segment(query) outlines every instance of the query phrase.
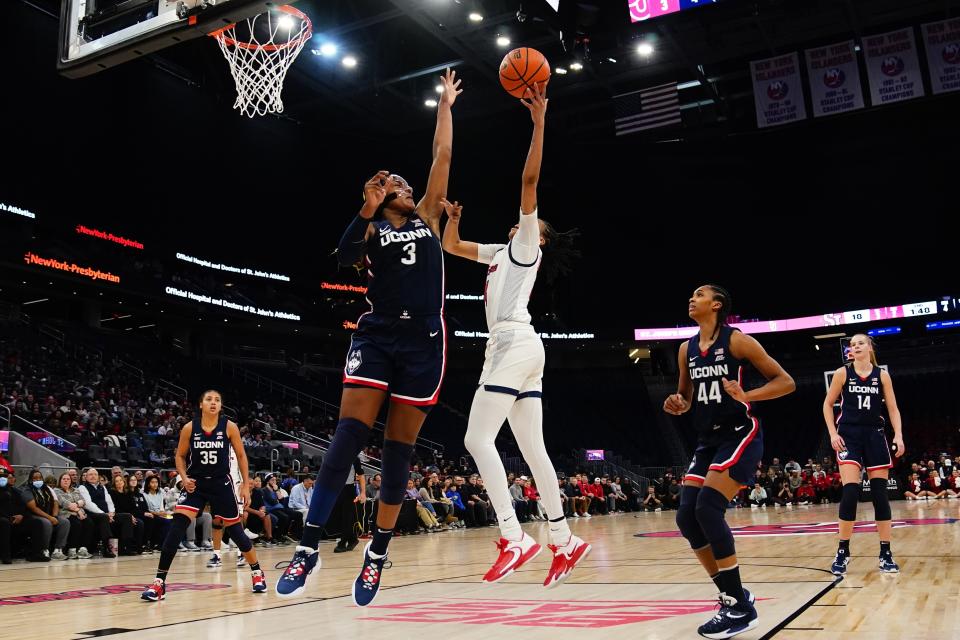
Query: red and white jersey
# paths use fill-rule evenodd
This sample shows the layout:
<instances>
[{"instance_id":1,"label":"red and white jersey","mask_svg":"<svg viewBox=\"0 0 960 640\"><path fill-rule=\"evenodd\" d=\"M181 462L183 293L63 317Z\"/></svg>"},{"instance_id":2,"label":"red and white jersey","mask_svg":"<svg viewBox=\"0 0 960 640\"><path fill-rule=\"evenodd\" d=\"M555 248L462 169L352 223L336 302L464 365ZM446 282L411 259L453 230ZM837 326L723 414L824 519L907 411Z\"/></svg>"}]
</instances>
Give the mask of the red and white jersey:
<instances>
[{"instance_id":1,"label":"red and white jersey","mask_svg":"<svg viewBox=\"0 0 960 640\"><path fill-rule=\"evenodd\" d=\"M485 307L488 330L492 333L501 328L510 328L511 323L530 324L532 319L527 307L536 279L542 255L539 247L540 229L537 210L526 216L521 211L518 230L509 244L479 244L477 261L489 265L484 294Z\"/></svg>"}]
</instances>

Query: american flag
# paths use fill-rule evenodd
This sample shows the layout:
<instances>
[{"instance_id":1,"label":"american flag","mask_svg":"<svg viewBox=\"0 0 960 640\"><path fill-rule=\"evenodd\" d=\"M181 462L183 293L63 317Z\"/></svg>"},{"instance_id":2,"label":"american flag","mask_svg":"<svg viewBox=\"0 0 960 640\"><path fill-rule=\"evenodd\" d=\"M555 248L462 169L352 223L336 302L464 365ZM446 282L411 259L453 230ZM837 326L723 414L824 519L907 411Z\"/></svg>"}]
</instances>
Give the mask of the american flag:
<instances>
[{"instance_id":1,"label":"american flag","mask_svg":"<svg viewBox=\"0 0 960 640\"><path fill-rule=\"evenodd\" d=\"M665 84L615 96L614 100L615 114L615 136L626 135L652 129L676 125L682 122L680 109L677 82Z\"/></svg>"}]
</instances>

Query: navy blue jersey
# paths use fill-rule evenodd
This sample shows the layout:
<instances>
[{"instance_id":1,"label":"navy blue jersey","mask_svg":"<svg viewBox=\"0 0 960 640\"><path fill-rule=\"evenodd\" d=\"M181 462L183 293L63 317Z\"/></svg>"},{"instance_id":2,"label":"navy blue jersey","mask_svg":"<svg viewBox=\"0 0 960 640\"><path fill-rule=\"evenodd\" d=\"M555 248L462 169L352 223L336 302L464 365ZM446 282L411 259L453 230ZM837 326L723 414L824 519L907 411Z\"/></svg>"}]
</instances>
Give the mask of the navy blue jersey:
<instances>
[{"instance_id":1,"label":"navy blue jersey","mask_svg":"<svg viewBox=\"0 0 960 640\"><path fill-rule=\"evenodd\" d=\"M208 478L225 477L230 474L230 455L231 445L227 435L227 417L221 415L214 429L208 433L203 430L200 418L192 420L192 431L190 441L189 460L187 472L190 478Z\"/></svg>"},{"instance_id":2,"label":"navy blue jersey","mask_svg":"<svg viewBox=\"0 0 960 640\"><path fill-rule=\"evenodd\" d=\"M414 213L399 230L385 220L370 221L377 232L368 239L366 247L366 257L368 268L368 288L367 297L373 312L402 318L441 314L444 292L443 253L440 240L420 217Z\"/></svg>"},{"instance_id":3,"label":"navy blue jersey","mask_svg":"<svg viewBox=\"0 0 960 640\"><path fill-rule=\"evenodd\" d=\"M836 418L837 423L864 425L884 425L885 421L882 414L883 392L880 367L874 366L867 376L863 377L859 376L853 364L845 366L846 378L841 396L841 408L840 415Z\"/></svg>"},{"instance_id":4,"label":"navy blue jersey","mask_svg":"<svg viewBox=\"0 0 960 640\"><path fill-rule=\"evenodd\" d=\"M749 412L750 406L734 399L723 389L723 379L742 383L745 362L734 357L730 348L731 336L736 329L723 325L716 340L705 352L701 352L699 346L699 334L695 334L688 343L687 358L688 372L693 385L692 409L694 425L701 442L718 442L729 439L739 439L746 435L754 425L754 419Z\"/></svg>"}]
</instances>

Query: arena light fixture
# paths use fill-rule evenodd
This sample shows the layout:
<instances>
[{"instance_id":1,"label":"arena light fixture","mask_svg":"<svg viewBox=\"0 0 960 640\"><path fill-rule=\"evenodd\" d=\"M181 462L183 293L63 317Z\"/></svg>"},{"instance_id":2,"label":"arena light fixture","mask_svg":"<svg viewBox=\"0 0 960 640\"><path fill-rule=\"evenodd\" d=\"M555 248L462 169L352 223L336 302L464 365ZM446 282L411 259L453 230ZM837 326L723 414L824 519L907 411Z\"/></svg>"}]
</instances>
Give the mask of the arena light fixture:
<instances>
[{"instance_id":1,"label":"arena light fixture","mask_svg":"<svg viewBox=\"0 0 960 640\"><path fill-rule=\"evenodd\" d=\"M357 59L353 55L349 55L344 57L341 61L344 67L351 69L356 67L358 63Z\"/></svg>"},{"instance_id":2,"label":"arena light fixture","mask_svg":"<svg viewBox=\"0 0 960 640\"><path fill-rule=\"evenodd\" d=\"M501 35L496 38L496 44L501 47L505 47L510 46L511 42L509 38Z\"/></svg>"},{"instance_id":3,"label":"arena light fixture","mask_svg":"<svg viewBox=\"0 0 960 640\"><path fill-rule=\"evenodd\" d=\"M639 44L637 48L637 53L643 56L650 56L654 51L653 45L648 42L644 42Z\"/></svg>"}]
</instances>

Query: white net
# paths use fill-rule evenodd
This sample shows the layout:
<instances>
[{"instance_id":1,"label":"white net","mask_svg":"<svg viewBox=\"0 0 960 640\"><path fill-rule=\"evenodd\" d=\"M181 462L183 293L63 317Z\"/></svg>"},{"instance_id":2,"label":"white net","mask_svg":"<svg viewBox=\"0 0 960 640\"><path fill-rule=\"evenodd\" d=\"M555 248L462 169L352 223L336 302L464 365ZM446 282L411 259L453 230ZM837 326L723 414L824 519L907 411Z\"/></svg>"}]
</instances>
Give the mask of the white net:
<instances>
[{"instance_id":1,"label":"white net","mask_svg":"<svg viewBox=\"0 0 960 640\"><path fill-rule=\"evenodd\" d=\"M281 96L284 80L287 72L307 41L312 37L312 23L306 15L291 6L283 5L271 11L228 26L209 35L215 37L229 65L236 85L237 97L234 107L249 117L271 113L281 113L284 107Z\"/></svg>"}]
</instances>

